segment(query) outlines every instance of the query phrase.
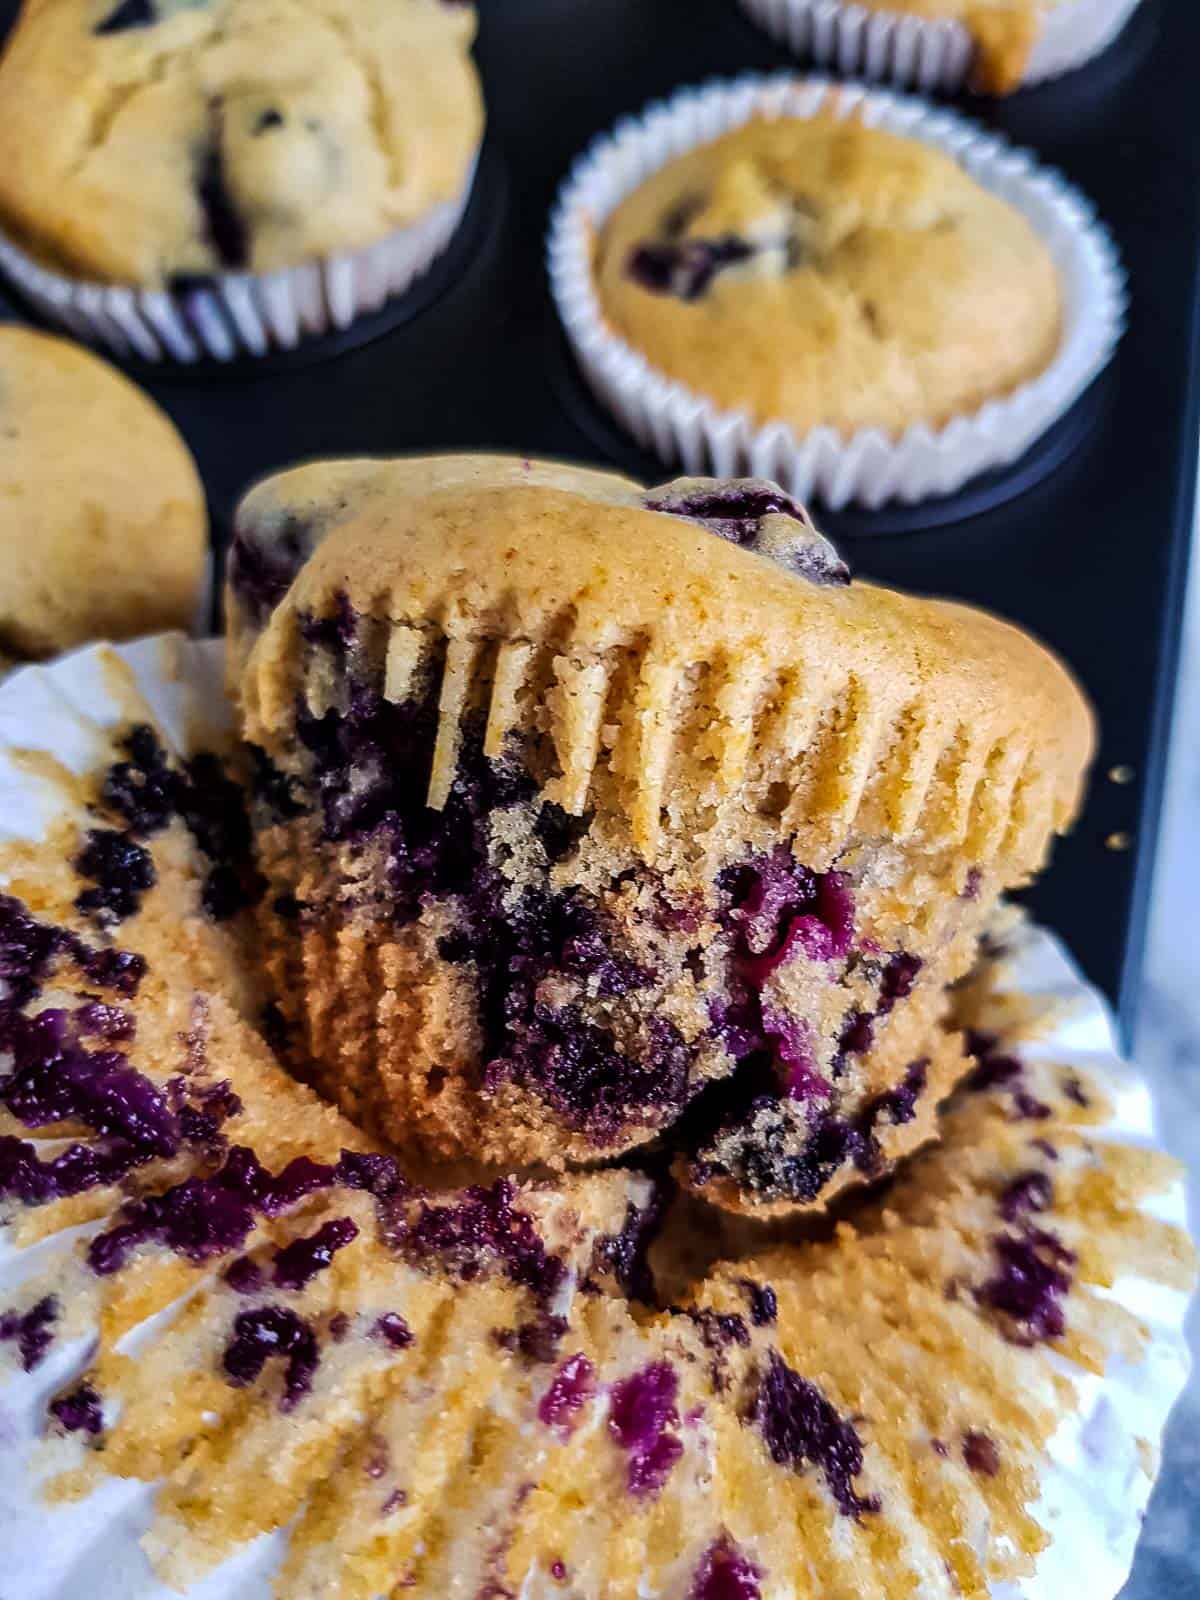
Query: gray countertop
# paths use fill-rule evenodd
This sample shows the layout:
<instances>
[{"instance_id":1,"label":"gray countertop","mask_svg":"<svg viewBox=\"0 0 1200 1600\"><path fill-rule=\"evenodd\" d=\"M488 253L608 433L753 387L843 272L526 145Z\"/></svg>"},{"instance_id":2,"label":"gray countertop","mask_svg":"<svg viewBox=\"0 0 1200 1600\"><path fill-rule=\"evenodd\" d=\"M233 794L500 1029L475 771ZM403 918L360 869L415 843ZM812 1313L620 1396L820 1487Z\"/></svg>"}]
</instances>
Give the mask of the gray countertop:
<instances>
[{"instance_id":1,"label":"gray countertop","mask_svg":"<svg viewBox=\"0 0 1200 1600\"><path fill-rule=\"evenodd\" d=\"M1152 1083L1165 1144L1189 1166L1189 1210L1194 1234L1200 1239L1200 573L1194 573L1188 604L1165 810L1156 875L1144 994L1134 1056ZM1189 1388L1175 1410L1168 1434L1162 1474L1149 1507L1134 1568L1121 1600L1200 1600L1200 1373L1194 1372ZM1200 1353L1200 1303L1191 1309L1190 1340L1194 1361Z\"/></svg>"}]
</instances>

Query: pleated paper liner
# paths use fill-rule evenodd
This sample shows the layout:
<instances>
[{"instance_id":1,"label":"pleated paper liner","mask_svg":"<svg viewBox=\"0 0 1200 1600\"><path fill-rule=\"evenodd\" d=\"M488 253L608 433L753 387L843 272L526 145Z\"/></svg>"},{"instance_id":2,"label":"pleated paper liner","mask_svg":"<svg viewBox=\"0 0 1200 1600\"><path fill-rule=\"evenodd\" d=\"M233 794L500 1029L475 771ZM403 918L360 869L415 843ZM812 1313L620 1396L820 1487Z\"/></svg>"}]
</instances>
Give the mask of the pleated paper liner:
<instances>
[{"instance_id":1,"label":"pleated paper liner","mask_svg":"<svg viewBox=\"0 0 1200 1600\"><path fill-rule=\"evenodd\" d=\"M751 18L796 55L824 70L926 92L955 93L979 77L978 45L968 26L955 18L925 18L897 11L877 10L846 0L739 0ZM1012 89L1030 87L1082 66L1111 44L1130 19L1141 0L1066 0L1045 9L1039 20L1036 36Z\"/></svg>"},{"instance_id":2,"label":"pleated paper liner","mask_svg":"<svg viewBox=\"0 0 1200 1600\"><path fill-rule=\"evenodd\" d=\"M1082 195L1031 156L957 115L890 92L785 75L746 77L684 90L628 119L596 141L574 164L559 195L548 238L548 269L552 295L572 353L597 398L644 448L687 473L771 478L802 500L815 496L834 509L854 503L873 508L951 494L979 474L1014 462L1070 409L1110 360L1124 326L1125 280L1114 244ZM607 326L593 274L594 239L621 201L663 165L756 118L809 117L820 111L928 142L952 157L979 183L1022 212L1046 244L1058 267L1063 303L1063 330L1057 353L1044 371L1017 389L937 428L919 422L897 438L871 427L848 436L826 426L799 436L783 422L757 423L744 412L727 410L661 372Z\"/></svg>"},{"instance_id":3,"label":"pleated paper liner","mask_svg":"<svg viewBox=\"0 0 1200 1600\"><path fill-rule=\"evenodd\" d=\"M474 161L459 196L435 206L417 220L367 247L267 273L228 272L158 289L90 282L56 271L30 254L11 238L0 234L0 272L42 318L66 332L119 358L165 367L210 362L224 365L241 358L260 358L296 349L323 336L341 335L417 288L451 245L479 183Z\"/></svg>"},{"instance_id":4,"label":"pleated paper liner","mask_svg":"<svg viewBox=\"0 0 1200 1600\"><path fill-rule=\"evenodd\" d=\"M194 1236L145 1231L120 1271L102 1274L84 1253L112 1229L124 1192L90 1187L73 1199L10 1209L0 1262L0 1351L12 1370L0 1390L0 1531L7 1584L24 1600L165 1598L167 1580L202 1597L315 1596L510 1594L713 1600L736 1575L746 1600L814 1594L1060 1596L1068 1586L1110 1600L1128 1568L1167 1413L1187 1374L1182 1328L1190 1271L1180 1175L1158 1148L1146 1085L1116 1054L1107 1012L1050 935L1016 931L973 1011L980 1071L945 1114L942 1142L917 1156L829 1242L760 1245L750 1234L669 1313L631 1307L610 1281L585 1285L651 1201L651 1184L622 1170L506 1189L507 1199L369 1191L327 1175L296 1202L269 1207L230 1251L197 1254ZM218 1073L241 1104L225 1110L227 1146L252 1145L269 1175L298 1155L328 1164L365 1143L351 1126L282 1074L248 1021L258 1015L235 938L200 911L204 854L176 821L147 840L158 876L139 912L106 935L72 912L79 833L106 821L97 786L131 722L149 725L176 763L229 739L219 646L172 637L90 649L0 684L0 861L5 891L97 948L112 940L149 961L136 998L128 1061L161 1085L186 1051L193 1089ZM406 1206L512 1205L496 1240L525 1240L516 1277L499 1256L462 1277L462 1258L415 1258ZM307 1284L288 1284L280 1254L319 1224L352 1221L359 1230ZM1034 1249L1046 1294L1034 1307L984 1281L994 1251ZM142 1162L130 1180L150 1197L221 1155ZM49 1352L19 1371L23 1320L49 1297ZM4 1128L46 1161L64 1145L11 1113ZM238 1366L264 1313L283 1354ZM52 1004L81 979L54 967ZM648 1395L652 1439L633 1425Z\"/></svg>"}]
</instances>

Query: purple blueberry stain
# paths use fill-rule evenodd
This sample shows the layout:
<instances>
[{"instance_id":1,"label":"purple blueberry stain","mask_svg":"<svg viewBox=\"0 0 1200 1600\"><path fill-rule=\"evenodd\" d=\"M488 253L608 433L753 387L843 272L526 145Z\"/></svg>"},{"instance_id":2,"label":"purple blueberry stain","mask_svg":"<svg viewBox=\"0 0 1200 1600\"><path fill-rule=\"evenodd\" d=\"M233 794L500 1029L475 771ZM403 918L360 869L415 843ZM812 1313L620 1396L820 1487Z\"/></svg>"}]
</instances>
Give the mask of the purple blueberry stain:
<instances>
[{"instance_id":1,"label":"purple blueberry stain","mask_svg":"<svg viewBox=\"0 0 1200 1600\"><path fill-rule=\"evenodd\" d=\"M222 1356L222 1366L229 1382L238 1387L247 1387L260 1377L268 1361L278 1357L284 1362L284 1381L280 1409L289 1412L311 1391L312 1381L320 1359L317 1339L310 1325L294 1311L278 1305L270 1305L239 1313L234 1319L232 1336Z\"/></svg>"},{"instance_id":2,"label":"purple blueberry stain","mask_svg":"<svg viewBox=\"0 0 1200 1600\"><path fill-rule=\"evenodd\" d=\"M314 547L317 529L309 522L290 515L270 529L269 537L260 537L256 528L239 523L235 528L228 564L228 576L231 587L252 618L261 625L285 594Z\"/></svg>"},{"instance_id":3,"label":"purple blueberry stain","mask_svg":"<svg viewBox=\"0 0 1200 1600\"><path fill-rule=\"evenodd\" d=\"M702 298L720 272L753 259L757 252L752 244L733 233L716 237L642 242L631 251L626 266L628 277L653 294L670 295L689 303Z\"/></svg>"},{"instance_id":4,"label":"purple blueberry stain","mask_svg":"<svg viewBox=\"0 0 1200 1600\"><path fill-rule=\"evenodd\" d=\"M763 1572L737 1545L727 1534L723 1533L707 1550L697 1567L688 1600L760 1600Z\"/></svg>"},{"instance_id":5,"label":"purple blueberry stain","mask_svg":"<svg viewBox=\"0 0 1200 1600\"><path fill-rule=\"evenodd\" d=\"M563 1436L568 1434L574 1427L584 1406L594 1394L596 1388L594 1367L588 1357L580 1352L566 1358L558 1368L539 1401L538 1417L542 1424Z\"/></svg>"},{"instance_id":6,"label":"purple blueberry stain","mask_svg":"<svg viewBox=\"0 0 1200 1600\"><path fill-rule=\"evenodd\" d=\"M908 998L923 967L923 959L905 951L898 951L889 958L881 974L880 997L877 1007L877 1015L883 1016L888 1014L898 1002Z\"/></svg>"},{"instance_id":7,"label":"purple blueberry stain","mask_svg":"<svg viewBox=\"0 0 1200 1600\"><path fill-rule=\"evenodd\" d=\"M60 1309L57 1298L50 1294L42 1298L26 1312L11 1311L0 1314L0 1343L15 1343L19 1363L25 1372L33 1372L46 1357L53 1342L53 1331Z\"/></svg>"},{"instance_id":8,"label":"purple blueberry stain","mask_svg":"<svg viewBox=\"0 0 1200 1600\"><path fill-rule=\"evenodd\" d=\"M653 1274L649 1261L649 1252L662 1227L675 1187L669 1177L656 1178L649 1204L642 1206L629 1202L622 1227L616 1235L601 1235L593 1250L592 1272L600 1276L610 1274L621 1292L629 1299L651 1305L655 1303L656 1293Z\"/></svg>"},{"instance_id":9,"label":"purple blueberry stain","mask_svg":"<svg viewBox=\"0 0 1200 1600\"><path fill-rule=\"evenodd\" d=\"M1000 1195L999 1208L1005 1222L1016 1223L1024 1214L1045 1212L1053 1202L1053 1184L1048 1175L1038 1171L1031 1171L1019 1175L1007 1184Z\"/></svg>"},{"instance_id":10,"label":"purple blueberry stain","mask_svg":"<svg viewBox=\"0 0 1200 1600\"><path fill-rule=\"evenodd\" d=\"M398 1351L409 1348L414 1342L414 1337L407 1322L398 1312L385 1312L378 1317L372 1328L373 1335L391 1348Z\"/></svg>"},{"instance_id":11,"label":"purple blueberry stain","mask_svg":"<svg viewBox=\"0 0 1200 1600\"><path fill-rule=\"evenodd\" d=\"M246 224L230 191L226 176L223 143L223 119L220 106L218 102L211 107L209 136L199 154L194 183L204 236L223 270L239 270L248 266L250 257L250 241Z\"/></svg>"},{"instance_id":12,"label":"purple blueberry stain","mask_svg":"<svg viewBox=\"0 0 1200 1600\"><path fill-rule=\"evenodd\" d=\"M995 1477L999 1472L1001 1463L1000 1452L994 1440L986 1434L978 1431L968 1431L963 1434L962 1443L962 1452L964 1461L970 1471L978 1476Z\"/></svg>"},{"instance_id":13,"label":"purple blueberry stain","mask_svg":"<svg viewBox=\"0 0 1200 1600\"><path fill-rule=\"evenodd\" d=\"M978 1303L999 1314L1006 1337L1012 1342L1026 1346L1062 1337L1067 1323L1062 1302L1070 1291L1075 1255L1050 1231L1027 1226L1022 1233L1000 1234L991 1240L995 1271L975 1292Z\"/></svg>"},{"instance_id":14,"label":"purple blueberry stain","mask_svg":"<svg viewBox=\"0 0 1200 1600\"><path fill-rule=\"evenodd\" d=\"M880 1509L877 1497L859 1495L854 1482L864 1468L862 1443L853 1423L841 1416L818 1387L788 1366L777 1352L772 1351L760 1378L748 1419L759 1429L773 1462L799 1472L808 1465L818 1470L841 1513L855 1520Z\"/></svg>"},{"instance_id":15,"label":"purple blueberry stain","mask_svg":"<svg viewBox=\"0 0 1200 1600\"><path fill-rule=\"evenodd\" d=\"M95 1438L102 1433L104 1424L101 1399L95 1388L88 1381L83 1381L72 1390L55 1398L48 1405L48 1412L66 1433L84 1433Z\"/></svg>"},{"instance_id":16,"label":"purple blueberry stain","mask_svg":"<svg viewBox=\"0 0 1200 1600\"><path fill-rule=\"evenodd\" d=\"M27 1205L42 1205L79 1194L95 1187L119 1181L136 1167L152 1159L152 1153L113 1141L104 1147L74 1143L51 1159L43 1162L38 1158L34 1144L10 1136L0 1136L0 1197L8 1197Z\"/></svg>"},{"instance_id":17,"label":"purple blueberry stain","mask_svg":"<svg viewBox=\"0 0 1200 1600\"><path fill-rule=\"evenodd\" d=\"M116 1226L92 1239L87 1255L90 1267L101 1276L120 1270L137 1247L152 1241L196 1263L241 1249L255 1224L257 1213L275 1218L314 1193L339 1185L364 1189L372 1181L382 1188L393 1176L390 1158L364 1158L346 1151L337 1165L320 1164L305 1156L297 1156L275 1175L263 1167L249 1147L233 1146L220 1169L207 1178L192 1176L162 1193L129 1202L118 1215Z\"/></svg>"},{"instance_id":18,"label":"purple blueberry stain","mask_svg":"<svg viewBox=\"0 0 1200 1600\"><path fill-rule=\"evenodd\" d=\"M73 962L90 982L128 997L135 994L146 967L142 956L112 947L96 949L70 930L37 920L17 898L0 894L0 1012L0 1020L35 1000L57 959L65 958Z\"/></svg>"},{"instance_id":19,"label":"purple blueberry stain","mask_svg":"<svg viewBox=\"0 0 1200 1600\"><path fill-rule=\"evenodd\" d=\"M224 1280L235 1293L246 1296L256 1295L262 1291L265 1283L265 1275L261 1266L250 1257L242 1256L234 1260L226 1269L223 1275Z\"/></svg>"},{"instance_id":20,"label":"purple blueberry stain","mask_svg":"<svg viewBox=\"0 0 1200 1600\"><path fill-rule=\"evenodd\" d=\"M252 833L243 788L227 774L220 759L210 752L200 752L179 767L172 766L156 732L146 724L137 724L120 741L124 758L110 766L101 793L101 803L125 822L128 832L112 836L126 843L121 847L111 842L104 847L108 856L121 857L122 849L135 864L144 856L151 875L149 885L122 876L120 858L110 866L97 891L84 891L93 897L103 890L110 916L126 915L135 895L153 885L153 865L147 853L133 841L150 837L163 829L178 815L209 862L201 893L202 906L214 920L225 920L258 899L264 885L252 861ZM95 877L104 860L84 861L98 847L92 842L80 858L79 867L85 876Z\"/></svg>"},{"instance_id":21,"label":"purple blueberry stain","mask_svg":"<svg viewBox=\"0 0 1200 1600\"><path fill-rule=\"evenodd\" d=\"M358 1238L359 1229L350 1217L328 1220L312 1234L292 1241L277 1251L273 1264L272 1280L279 1288L297 1292L302 1290L320 1273L330 1266L336 1253Z\"/></svg>"},{"instance_id":22,"label":"purple blueberry stain","mask_svg":"<svg viewBox=\"0 0 1200 1600\"><path fill-rule=\"evenodd\" d=\"M1024 1089L1016 1089L1013 1098L1013 1120L1018 1121L1028 1120L1041 1121L1048 1120L1053 1114L1052 1107L1041 1101Z\"/></svg>"},{"instance_id":23,"label":"purple blueberry stain","mask_svg":"<svg viewBox=\"0 0 1200 1600\"><path fill-rule=\"evenodd\" d=\"M378 1200L397 1198L405 1192L407 1184L394 1157L383 1153L342 1150L336 1170L337 1181L346 1187L366 1193Z\"/></svg>"},{"instance_id":24,"label":"purple blueberry stain","mask_svg":"<svg viewBox=\"0 0 1200 1600\"><path fill-rule=\"evenodd\" d=\"M85 1002L74 1013L75 1027L81 1035L97 1037L108 1043L131 1042L136 1033L136 1018L122 1007L96 1000Z\"/></svg>"},{"instance_id":25,"label":"purple blueberry stain","mask_svg":"<svg viewBox=\"0 0 1200 1600\"><path fill-rule=\"evenodd\" d=\"M569 1329L569 1324L564 1317L548 1314L542 1314L511 1329L499 1329L494 1332L493 1338L500 1347L533 1363L550 1364L557 1359L559 1346Z\"/></svg>"},{"instance_id":26,"label":"purple blueberry stain","mask_svg":"<svg viewBox=\"0 0 1200 1600\"><path fill-rule=\"evenodd\" d=\"M1024 1066L1019 1058L1000 1049L1000 1042L994 1035L972 1031L965 1036L966 1050L977 1062L965 1081L965 1086L972 1091L983 1092L1000 1089L1012 1095L1010 1118L1015 1121L1044 1121L1052 1116L1052 1108L1028 1091L1024 1083Z\"/></svg>"},{"instance_id":27,"label":"purple blueberry stain","mask_svg":"<svg viewBox=\"0 0 1200 1600\"><path fill-rule=\"evenodd\" d=\"M455 1203L434 1206L422 1201L417 1217L401 1229L397 1242L402 1252L415 1263L425 1265L432 1263L466 1281L473 1281L494 1263L502 1267L510 1281L528 1290L541 1304L550 1300L563 1284L567 1270L561 1258L548 1252L530 1216L514 1206L516 1191L512 1181L503 1178L490 1187L470 1186Z\"/></svg>"},{"instance_id":28,"label":"purple blueberry stain","mask_svg":"<svg viewBox=\"0 0 1200 1600\"><path fill-rule=\"evenodd\" d=\"M77 873L94 886L81 891L74 904L81 913L94 919L101 927L108 928L136 914L140 909L143 896L156 884L157 874L150 854L129 832L98 828L87 831L84 845L74 863Z\"/></svg>"},{"instance_id":29,"label":"purple blueberry stain","mask_svg":"<svg viewBox=\"0 0 1200 1600\"><path fill-rule=\"evenodd\" d=\"M776 1090L757 1093L747 1101L736 1097L744 1093L737 1078L719 1088L734 1096L731 1108L718 1111L716 1126L700 1133L691 1167L694 1180L701 1184L726 1176L755 1193L805 1202L815 1199L834 1175L849 1164L868 1177L878 1176L883 1162L877 1133L882 1126L911 1122L926 1084L928 1063L921 1060L911 1063L899 1085L869 1100L851 1120L823 1112L811 1121L798 1148L795 1124L784 1112L784 1101Z\"/></svg>"},{"instance_id":30,"label":"purple blueberry stain","mask_svg":"<svg viewBox=\"0 0 1200 1600\"><path fill-rule=\"evenodd\" d=\"M736 1313L721 1313L709 1308L692 1310L686 1313L698 1332L701 1344L711 1353L712 1359L709 1371L713 1388L719 1393L727 1389L730 1381L728 1354L735 1347L747 1348L751 1343L749 1329L743 1317Z\"/></svg>"},{"instance_id":31,"label":"purple blueberry stain","mask_svg":"<svg viewBox=\"0 0 1200 1600\"><path fill-rule=\"evenodd\" d=\"M770 559L795 575L819 586L845 586L851 582L851 572L830 541L819 533L805 509L776 485L766 479L684 479L651 491L644 500L648 509L674 515L700 524L718 537ZM786 519L763 527L765 517Z\"/></svg>"},{"instance_id":32,"label":"purple blueberry stain","mask_svg":"<svg viewBox=\"0 0 1200 1600\"><path fill-rule=\"evenodd\" d=\"M160 1089L129 1065L125 1056L114 1050L89 1051L80 1042L71 1013L51 1007L31 1017L0 1009L0 1046L10 1054L11 1070L0 1082L0 1103L26 1127L38 1128L64 1121L79 1121L98 1134L110 1136L147 1158L154 1156L169 1157L179 1148L179 1126Z\"/></svg>"},{"instance_id":33,"label":"purple blueberry stain","mask_svg":"<svg viewBox=\"0 0 1200 1600\"><path fill-rule=\"evenodd\" d=\"M747 1300L751 1323L756 1327L764 1327L773 1325L777 1319L778 1305L776 1293L771 1286L748 1278L738 1280Z\"/></svg>"},{"instance_id":34,"label":"purple blueberry stain","mask_svg":"<svg viewBox=\"0 0 1200 1600\"><path fill-rule=\"evenodd\" d=\"M323 649L344 657L353 650L357 640L361 619L344 590L340 590L333 596L333 608L329 613L319 616L312 613L303 613L299 619L299 628L302 639L313 649Z\"/></svg>"},{"instance_id":35,"label":"purple blueberry stain","mask_svg":"<svg viewBox=\"0 0 1200 1600\"><path fill-rule=\"evenodd\" d=\"M635 1045L621 1049L610 1022L587 1014L585 1001L619 1001L648 985L652 976L627 957L616 924L577 889L527 888L514 905L507 880L490 857L495 814L537 800L537 786L514 755L495 761L484 757L480 719L465 726L456 775L443 810L428 808L423 774L436 735L436 705L426 696L395 705L374 689L352 684L348 707L315 717L302 705L297 712L297 734L311 761L311 779L327 840L357 847L369 840L386 851L392 917L400 927L417 917L428 899L451 901L456 926L438 944L441 960L469 968L476 989L481 1041L478 1077L483 1094L510 1080L545 1099L565 1122L601 1146L633 1124L657 1126L676 1115L688 1097L693 1051L668 1019L655 1016L641 1027ZM561 978L570 997L552 1004L546 998L549 978Z\"/></svg>"},{"instance_id":36,"label":"purple blueberry stain","mask_svg":"<svg viewBox=\"0 0 1200 1600\"><path fill-rule=\"evenodd\" d=\"M135 724L119 743L125 757L109 767L101 791L101 802L105 808L118 814L135 836L144 839L164 829L174 817L180 803L181 777L169 764L166 752L154 730L148 724Z\"/></svg>"},{"instance_id":37,"label":"purple blueberry stain","mask_svg":"<svg viewBox=\"0 0 1200 1600\"><path fill-rule=\"evenodd\" d=\"M682 1443L671 1429L678 1424L678 1375L666 1360L651 1364L614 1385L609 1393L608 1432L627 1455L626 1487L633 1498L648 1498L659 1492L683 1451Z\"/></svg>"}]
</instances>

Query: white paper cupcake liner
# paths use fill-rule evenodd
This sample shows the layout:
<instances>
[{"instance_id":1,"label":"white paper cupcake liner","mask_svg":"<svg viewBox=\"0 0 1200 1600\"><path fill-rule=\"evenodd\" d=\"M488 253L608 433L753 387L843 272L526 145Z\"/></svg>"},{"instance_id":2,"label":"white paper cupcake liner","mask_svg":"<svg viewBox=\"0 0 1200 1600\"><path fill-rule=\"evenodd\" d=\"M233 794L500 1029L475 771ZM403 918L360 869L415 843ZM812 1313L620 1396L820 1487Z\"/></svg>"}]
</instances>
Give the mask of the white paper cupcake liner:
<instances>
[{"instance_id":1,"label":"white paper cupcake liner","mask_svg":"<svg viewBox=\"0 0 1200 1600\"><path fill-rule=\"evenodd\" d=\"M446 249L463 216L475 178L473 162L460 196L432 208L416 222L363 249L264 274L240 273L218 274L181 289L147 289L84 281L54 272L0 233L0 270L46 320L122 359L189 364L206 358L220 362L294 348L307 338L347 329L359 316L380 310L387 301L405 292Z\"/></svg>"},{"instance_id":2,"label":"white paper cupcake liner","mask_svg":"<svg viewBox=\"0 0 1200 1600\"><path fill-rule=\"evenodd\" d=\"M994 1589L995 1600L1054 1600L1078 1592L1093 1600L1112 1600L1129 1571L1168 1413L1186 1382L1189 1360L1182 1326L1188 1298L1130 1272L1119 1276L1107 1294L1143 1322L1150 1337L1139 1365L1113 1357L1103 1378L1061 1361L1062 1371L1076 1387L1079 1403L1051 1440L1036 1516L1051 1536L1034 1576ZM0 842L40 840L64 821L87 821L69 786L48 781L49 763L29 760L30 749L45 752L65 772L86 775L108 756L112 730L122 725L136 701L139 716L154 722L168 748L187 755L198 738L218 737L231 718L221 687L222 646L168 635L118 647L93 646L45 667L28 667L0 686ZM13 1374L0 1387L0 1542L5 1600L168 1600L175 1592L154 1576L138 1541L150 1524L155 1484L109 1479L82 1501L55 1505L41 1498L40 1485L61 1462L40 1441L45 1403L87 1359L87 1339L60 1346L34 1374ZM1111 1119L1088 1128L1088 1139L1159 1149L1149 1091L1138 1072L1119 1057L1108 1011L1052 935L1028 928L1017 935L999 987L1052 1006L1057 1025L1021 1049L1022 1058L1076 1067L1098 1081L1112 1105ZM286 1545L286 1530L260 1537L187 1591L196 1600L266 1600ZM62 1238L20 1251L0 1232L0 1303L6 1303L40 1255L70 1242ZM1152 1215L1185 1228L1185 1196L1182 1182L1145 1205Z\"/></svg>"},{"instance_id":3,"label":"white paper cupcake liner","mask_svg":"<svg viewBox=\"0 0 1200 1600\"><path fill-rule=\"evenodd\" d=\"M977 51L968 26L955 19L930 19L894 12L870 10L850 0L739 0L752 19L799 56L831 71L928 91L956 92L972 77ZM1045 13L1039 33L1023 71L1019 87L1031 86L1080 66L1107 47L1127 23L1141 0L1067 0Z\"/></svg>"},{"instance_id":4,"label":"white paper cupcake liner","mask_svg":"<svg viewBox=\"0 0 1200 1600\"><path fill-rule=\"evenodd\" d=\"M890 92L783 74L766 77L750 75L681 92L622 122L591 145L567 174L552 220L547 245L550 286L568 341L591 388L644 447L691 474L750 475L774 479L801 500L815 494L834 509L853 501L875 508L891 500L910 502L956 490L976 474L1014 461L1070 407L1108 362L1122 333L1126 303L1124 275L1115 246L1087 200L1056 173L960 116ZM845 435L827 426L799 436L783 422L758 424L743 411L728 411L657 370L606 324L592 271L596 234L623 199L666 163L758 117L808 117L820 110L928 143L952 156L974 180L1022 212L1048 247L1059 273L1064 327L1058 351L1046 371L1007 394L938 428L916 423L897 439L875 427Z\"/></svg>"}]
</instances>

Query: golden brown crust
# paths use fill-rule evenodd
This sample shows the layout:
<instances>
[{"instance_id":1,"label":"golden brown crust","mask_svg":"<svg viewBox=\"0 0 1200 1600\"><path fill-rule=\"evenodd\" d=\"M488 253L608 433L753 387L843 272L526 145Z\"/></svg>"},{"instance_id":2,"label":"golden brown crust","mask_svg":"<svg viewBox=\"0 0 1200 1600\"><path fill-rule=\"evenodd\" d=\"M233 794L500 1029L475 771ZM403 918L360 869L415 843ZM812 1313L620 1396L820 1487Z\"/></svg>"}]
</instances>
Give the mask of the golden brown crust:
<instances>
[{"instance_id":1,"label":"golden brown crust","mask_svg":"<svg viewBox=\"0 0 1200 1600\"><path fill-rule=\"evenodd\" d=\"M918 599L865 583L820 588L699 529L694 522L644 508L644 490L613 476L502 459L464 457L363 467L358 484L253 650L242 686L249 738L268 743L288 724L306 668L296 615L328 615L338 594L390 627L397 675L432 633L446 637L461 679L444 681L445 709L452 717L467 693L484 641L499 642L488 728L489 755L514 731L548 732L558 762L545 794L576 816L601 796L624 815L637 850L652 859L664 830L664 809L740 791L752 775L788 790L775 801L809 861L829 860L855 833L883 834L925 850L952 849L976 865L1002 857L1008 882L1037 870L1052 832L1066 828L1075 813L1092 741L1092 719L1080 691L1058 661L1015 627L964 605ZM273 478L254 492L238 515L251 522L262 507L293 507L300 518L323 503L327 466L316 464ZM700 669L712 716L707 740L683 746L691 684ZM438 762L429 780L432 805L445 788L447 771ZM530 695L539 675L551 687L541 701ZM435 471L443 486L424 487Z\"/></svg>"},{"instance_id":2,"label":"golden brown crust","mask_svg":"<svg viewBox=\"0 0 1200 1600\"><path fill-rule=\"evenodd\" d=\"M15 658L36 660L96 638L125 639L169 628L189 629L196 623L208 555L208 527L204 491L190 453L166 414L119 372L68 341L12 326L0 329L0 479L4 510L0 525L0 644Z\"/></svg>"},{"instance_id":3,"label":"golden brown crust","mask_svg":"<svg viewBox=\"0 0 1200 1600\"><path fill-rule=\"evenodd\" d=\"M478 81L468 54L476 23L473 7L436 0L208 0L200 5L158 0L140 25L112 26L120 0L27 0L0 62L0 213L4 226L50 265L88 279L160 287L175 275L241 270L268 272L372 244L461 194L479 145L483 116Z\"/></svg>"},{"instance_id":4,"label":"golden brown crust","mask_svg":"<svg viewBox=\"0 0 1200 1600\"><path fill-rule=\"evenodd\" d=\"M620 203L604 223L596 243L594 278L605 323L655 370L759 426L782 421L799 436L825 424L845 434L876 427L897 438L915 423L939 426L1017 388L1049 366L1060 339L1060 290L1053 258L1030 224L1015 208L977 183L947 154L926 144L826 112L809 117L759 117L667 163Z\"/></svg>"}]
</instances>

